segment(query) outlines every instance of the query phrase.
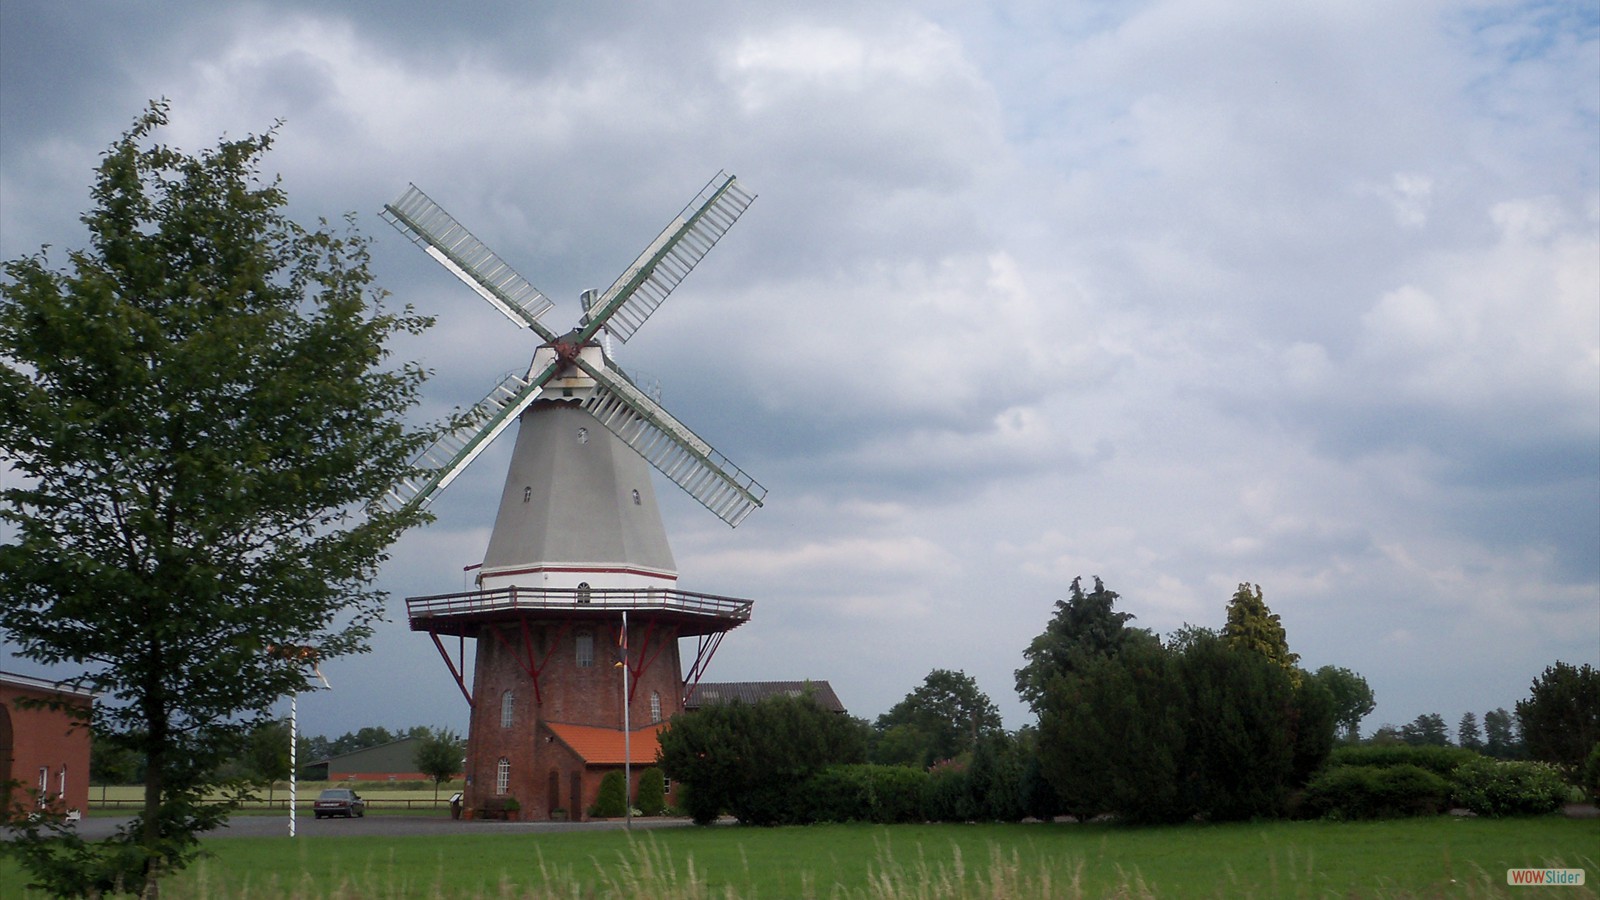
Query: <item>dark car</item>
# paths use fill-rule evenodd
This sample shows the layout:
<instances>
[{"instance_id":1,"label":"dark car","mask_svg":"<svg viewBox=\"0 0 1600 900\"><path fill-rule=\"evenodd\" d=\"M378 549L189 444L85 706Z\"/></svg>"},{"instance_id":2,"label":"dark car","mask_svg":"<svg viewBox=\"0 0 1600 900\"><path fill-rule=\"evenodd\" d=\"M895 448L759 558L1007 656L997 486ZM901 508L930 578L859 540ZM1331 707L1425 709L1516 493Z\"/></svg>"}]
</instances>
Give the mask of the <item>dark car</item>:
<instances>
[{"instance_id":1,"label":"dark car","mask_svg":"<svg viewBox=\"0 0 1600 900\"><path fill-rule=\"evenodd\" d=\"M324 789L313 804L314 817L318 819L325 817L340 816L347 817L364 817L365 803L354 790L347 789Z\"/></svg>"}]
</instances>

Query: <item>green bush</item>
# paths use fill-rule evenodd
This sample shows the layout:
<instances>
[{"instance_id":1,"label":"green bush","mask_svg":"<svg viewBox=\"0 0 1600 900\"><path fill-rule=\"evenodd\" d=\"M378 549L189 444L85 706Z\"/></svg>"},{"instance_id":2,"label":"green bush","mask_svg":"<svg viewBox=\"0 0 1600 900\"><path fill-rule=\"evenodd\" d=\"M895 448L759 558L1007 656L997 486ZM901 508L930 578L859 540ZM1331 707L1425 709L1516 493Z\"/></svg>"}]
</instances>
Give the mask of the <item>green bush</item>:
<instances>
[{"instance_id":1,"label":"green bush","mask_svg":"<svg viewBox=\"0 0 1600 900\"><path fill-rule=\"evenodd\" d=\"M602 778L595 803L590 810L591 815L601 817L621 817L627 815L627 789L624 773L618 769L605 773Z\"/></svg>"},{"instance_id":2,"label":"green bush","mask_svg":"<svg viewBox=\"0 0 1600 900\"><path fill-rule=\"evenodd\" d=\"M1453 774L1454 795L1458 803L1477 815L1498 817L1549 813L1560 807L1567 797L1567 787L1557 769L1549 764L1529 761L1504 761L1488 759L1479 759L1460 765Z\"/></svg>"},{"instance_id":3,"label":"green bush","mask_svg":"<svg viewBox=\"0 0 1600 900\"><path fill-rule=\"evenodd\" d=\"M1329 766L1310 780L1301 796L1297 812L1302 817L1344 819L1373 819L1436 815L1447 807L1451 791L1451 784L1440 776L1417 765L1401 764L1387 766L1341 765Z\"/></svg>"},{"instance_id":4,"label":"green bush","mask_svg":"<svg viewBox=\"0 0 1600 900\"><path fill-rule=\"evenodd\" d=\"M808 819L814 822L869 822L883 824L895 824L922 821L923 787L930 777L921 770L900 766L858 764L832 766L810 777L802 788L808 802Z\"/></svg>"},{"instance_id":5,"label":"green bush","mask_svg":"<svg viewBox=\"0 0 1600 900\"><path fill-rule=\"evenodd\" d=\"M1341 745L1333 750L1327 760L1328 767L1345 766L1384 767L1410 765L1425 769L1448 779L1459 765L1481 758L1479 753L1467 749L1449 746L1388 744Z\"/></svg>"},{"instance_id":6,"label":"green bush","mask_svg":"<svg viewBox=\"0 0 1600 900\"><path fill-rule=\"evenodd\" d=\"M635 804L643 816L659 816L665 811L666 805L664 777L663 772L658 767L649 767L640 772Z\"/></svg>"},{"instance_id":7,"label":"green bush","mask_svg":"<svg viewBox=\"0 0 1600 900\"><path fill-rule=\"evenodd\" d=\"M934 767L923 784L922 797L922 809L924 818L929 821L946 822L962 822L971 821L975 814L971 801L970 780L968 773L963 767L949 763Z\"/></svg>"},{"instance_id":8,"label":"green bush","mask_svg":"<svg viewBox=\"0 0 1600 900\"><path fill-rule=\"evenodd\" d=\"M1600 805L1600 742L1597 742L1591 750L1586 760L1581 776L1581 783L1588 800Z\"/></svg>"}]
</instances>

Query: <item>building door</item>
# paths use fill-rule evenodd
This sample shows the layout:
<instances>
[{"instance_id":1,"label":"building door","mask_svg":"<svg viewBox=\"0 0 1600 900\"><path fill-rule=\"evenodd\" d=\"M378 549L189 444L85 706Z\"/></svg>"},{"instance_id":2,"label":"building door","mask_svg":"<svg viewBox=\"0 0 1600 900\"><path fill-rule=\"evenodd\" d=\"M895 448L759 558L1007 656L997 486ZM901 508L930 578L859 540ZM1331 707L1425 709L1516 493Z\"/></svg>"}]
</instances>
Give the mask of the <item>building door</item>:
<instances>
[{"instance_id":1,"label":"building door","mask_svg":"<svg viewBox=\"0 0 1600 900\"><path fill-rule=\"evenodd\" d=\"M551 768L548 778L547 794L548 818L554 818L554 811L560 807L559 792L560 787L559 778L559 771Z\"/></svg>"},{"instance_id":2,"label":"building door","mask_svg":"<svg viewBox=\"0 0 1600 900\"><path fill-rule=\"evenodd\" d=\"M584 816L584 807L582 803L582 773L574 771L570 776L570 803L569 808L571 821L581 821Z\"/></svg>"}]
</instances>

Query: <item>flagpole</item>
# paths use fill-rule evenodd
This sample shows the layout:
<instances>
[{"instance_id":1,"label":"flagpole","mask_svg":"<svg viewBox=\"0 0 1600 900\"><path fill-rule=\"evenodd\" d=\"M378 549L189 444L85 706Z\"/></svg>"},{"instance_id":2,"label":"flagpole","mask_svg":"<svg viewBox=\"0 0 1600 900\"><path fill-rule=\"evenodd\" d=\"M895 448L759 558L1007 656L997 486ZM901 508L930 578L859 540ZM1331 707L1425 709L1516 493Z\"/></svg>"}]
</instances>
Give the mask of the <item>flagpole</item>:
<instances>
[{"instance_id":1,"label":"flagpole","mask_svg":"<svg viewBox=\"0 0 1600 900\"><path fill-rule=\"evenodd\" d=\"M290 797L289 804L288 834L291 839L296 837L297 772L297 692L291 692L290 713L290 735L289 758L290 763L289 790Z\"/></svg>"},{"instance_id":2,"label":"flagpole","mask_svg":"<svg viewBox=\"0 0 1600 900\"><path fill-rule=\"evenodd\" d=\"M622 609L622 693L624 736L624 773L625 827L631 831L631 753L630 708L628 692L628 658L627 637L628 633L627 610Z\"/></svg>"}]
</instances>

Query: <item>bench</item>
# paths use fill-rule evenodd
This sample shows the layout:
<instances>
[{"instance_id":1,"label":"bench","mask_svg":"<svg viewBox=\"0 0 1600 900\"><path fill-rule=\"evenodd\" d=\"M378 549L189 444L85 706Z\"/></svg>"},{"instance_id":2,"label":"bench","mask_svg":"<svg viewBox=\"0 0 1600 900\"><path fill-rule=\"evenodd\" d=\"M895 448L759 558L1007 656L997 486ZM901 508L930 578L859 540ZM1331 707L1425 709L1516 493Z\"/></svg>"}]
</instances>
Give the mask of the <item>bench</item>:
<instances>
[{"instance_id":1,"label":"bench","mask_svg":"<svg viewBox=\"0 0 1600 900\"><path fill-rule=\"evenodd\" d=\"M496 819L507 820L512 818L511 813L518 811L520 806L508 806L513 798L505 797L492 797L487 799L475 810L475 817L479 819Z\"/></svg>"}]
</instances>

